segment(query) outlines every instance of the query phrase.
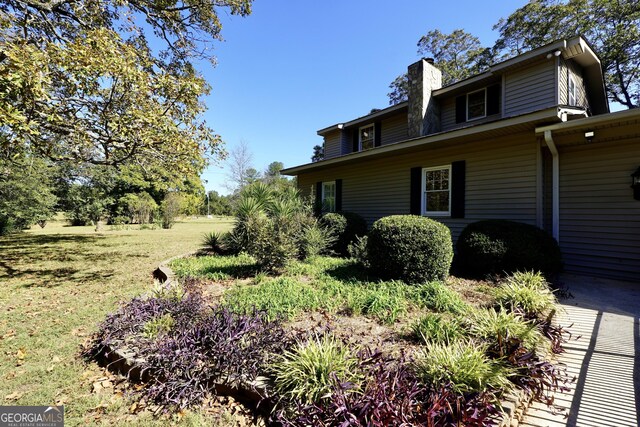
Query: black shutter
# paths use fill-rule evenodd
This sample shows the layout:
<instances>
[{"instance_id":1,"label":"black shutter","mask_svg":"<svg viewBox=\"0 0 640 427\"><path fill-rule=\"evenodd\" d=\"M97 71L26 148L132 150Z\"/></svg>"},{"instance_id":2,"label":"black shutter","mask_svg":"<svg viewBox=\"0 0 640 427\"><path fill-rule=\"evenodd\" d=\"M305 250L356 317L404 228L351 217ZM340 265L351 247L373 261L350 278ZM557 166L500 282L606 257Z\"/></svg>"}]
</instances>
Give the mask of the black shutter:
<instances>
[{"instance_id":1,"label":"black shutter","mask_svg":"<svg viewBox=\"0 0 640 427\"><path fill-rule=\"evenodd\" d=\"M456 97L456 123L461 123L466 121L467 107L467 98L466 94L461 96Z\"/></svg>"},{"instance_id":2,"label":"black shutter","mask_svg":"<svg viewBox=\"0 0 640 427\"><path fill-rule=\"evenodd\" d=\"M417 215L422 215L422 167L415 167L411 168L410 183L410 214Z\"/></svg>"},{"instance_id":3,"label":"black shutter","mask_svg":"<svg viewBox=\"0 0 640 427\"><path fill-rule=\"evenodd\" d=\"M500 109L501 85L497 84L498 85L489 86L487 89L487 116L497 114L501 111Z\"/></svg>"},{"instance_id":4,"label":"black shutter","mask_svg":"<svg viewBox=\"0 0 640 427\"><path fill-rule=\"evenodd\" d=\"M337 212L343 211L342 210L342 179L336 179L335 182L335 208Z\"/></svg>"},{"instance_id":5,"label":"black shutter","mask_svg":"<svg viewBox=\"0 0 640 427\"><path fill-rule=\"evenodd\" d=\"M374 147L377 147L381 145L381 122L377 120L374 124Z\"/></svg>"},{"instance_id":6,"label":"black shutter","mask_svg":"<svg viewBox=\"0 0 640 427\"><path fill-rule=\"evenodd\" d=\"M322 212L322 182L317 182L315 186L315 203L314 210L317 216L320 216Z\"/></svg>"},{"instance_id":7,"label":"black shutter","mask_svg":"<svg viewBox=\"0 0 640 427\"><path fill-rule=\"evenodd\" d=\"M357 129L353 129L352 134L352 152L354 152L354 153L359 151L359 129L355 128Z\"/></svg>"},{"instance_id":8,"label":"black shutter","mask_svg":"<svg viewBox=\"0 0 640 427\"><path fill-rule=\"evenodd\" d=\"M451 218L464 218L465 214L465 174L466 176L465 167L465 160L461 161L452 162L451 168L452 172L451 183Z\"/></svg>"}]
</instances>

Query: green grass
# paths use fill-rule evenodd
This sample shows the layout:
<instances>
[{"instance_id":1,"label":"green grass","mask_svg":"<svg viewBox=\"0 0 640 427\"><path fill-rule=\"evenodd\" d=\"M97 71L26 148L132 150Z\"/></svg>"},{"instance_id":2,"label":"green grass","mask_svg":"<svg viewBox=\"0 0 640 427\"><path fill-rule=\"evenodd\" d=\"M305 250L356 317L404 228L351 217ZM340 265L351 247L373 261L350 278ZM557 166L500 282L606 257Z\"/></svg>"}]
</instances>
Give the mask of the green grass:
<instances>
[{"instance_id":1,"label":"green grass","mask_svg":"<svg viewBox=\"0 0 640 427\"><path fill-rule=\"evenodd\" d=\"M304 312L323 310L330 312L344 311L357 315L365 315L387 324L393 323L412 311L425 308L456 313L464 310L466 305L458 294L442 283L436 282L411 286L399 281L373 281L351 260L328 257L313 257L307 261L290 263L284 275L273 277L258 273L251 283L236 284L223 295L223 303L239 313L249 313L256 309L267 311L270 318L280 317L292 319ZM202 277L215 280L226 280L251 276L256 273L256 267L251 257L244 255L236 257L210 256L175 260L171 266L180 277L189 276Z\"/></svg>"},{"instance_id":2,"label":"green grass","mask_svg":"<svg viewBox=\"0 0 640 427\"><path fill-rule=\"evenodd\" d=\"M161 261L196 249L200 246L203 233L213 230L229 230L233 223L202 219L179 222L170 230L109 230L107 226L102 232L96 233L93 227L67 227L60 223L49 223L43 230L38 227L26 232L0 238L1 257L0 262L0 347L0 398L4 404L33 405L65 404L65 425L165 425L179 420L155 419L148 413L129 415L130 399L109 391L98 393L93 392L93 383L104 376L102 369L94 364L85 365L78 357L80 347L108 313L115 311L119 303L152 289L151 273ZM181 424L197 423L202 419L212 422L212 416L191 413L180 419Z\"/></svg>"}]
</instances>

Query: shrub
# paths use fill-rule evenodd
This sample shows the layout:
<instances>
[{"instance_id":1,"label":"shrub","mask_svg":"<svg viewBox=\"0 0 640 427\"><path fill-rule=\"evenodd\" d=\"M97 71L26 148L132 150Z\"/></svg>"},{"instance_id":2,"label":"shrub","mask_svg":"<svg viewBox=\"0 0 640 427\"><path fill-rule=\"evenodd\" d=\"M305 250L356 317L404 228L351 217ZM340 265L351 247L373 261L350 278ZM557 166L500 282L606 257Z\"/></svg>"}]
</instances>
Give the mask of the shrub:
<instances>
[{"instance_id":1,"label":"shrub","mask_svg":"<svg viewBox=\"0 0 640 427\"><path fill-rule=\"evenodd\" d=\"M367 251L367 246L368 238L366 235L361 237L356 238L356 240L349 244L348 249L349 256L362 266L368 269L369 265Z\"/></svg>"},{"instance_id":2,"label":"shrub","mask_svg":"<svg viewBox=\"0 0 640 427\"><path fill-rule=\"evenodd\" d=\"M339 384L347 382L358 384L362 379L357 369L358 361L346 346L330 336L324 335L305 342L300 342L292 349L287 351L272 364L270 369L273 375L273 386L276 393L280 396L306 403L313 403L329 396L332 389Z\"/></svg>"},{"instance_id":3,"label":"shrub","mask_svg":"<svg viewBox=\"0 0 640 427\"><path fill-rule=\"evenodd\" d=\"M171 192L166 194L161 204L160 210L161 214L160 217L161 227L164 229L168 229L172 228L180 211L180 207L182 202L182 196L178 193Z\"/></svg>"},{"instance_id":4,"label":"shrub","mask_svg":"<svg viewBox=\"0 0 640 427\"><path fill-rule=\"evenodd\" d=\"M448 344L426 343L425 348L417 353L413 366L417 375L425 384L437 387L444 384L450 384L454 391L459 394L490 391L510 388L510 383L508 379L508 370L501 364L488 358L485 352L486 347L470 341L455 341Z\"/></svg>"},{"instance_id":5,"label":"shrub","mask_svg":"<svg viewBox=\"0 0 640 427\"><path fill-rule=\"evenodd\" d=\"M444 225L428 218L408 215L398 215L382 218L374 223L368 237L367 249L370 268L382 278L399 279L409 283L419 283L432 280L443 280L447 277L453 255L451 237L449 229Z\"/></svg>"},{"instance_id":6,"label":"shrub","mask_svg":"<svg viewBox=\"0 0 640 427\"><path fill-rule=\"evenodd\" d=\"M156 339L159 335L168 333L171 331L175 324L173 317L169 314L164 314L145 323L142 330L142 335L149 339Z\"/></svg>"},{"instance_id":7,"label":"shrub","mask_svg":"<svg viewBox=\"0 0 640 427\"><path fill-rule=\"evenodd\" d=\"M516 272L509 276L505 282L501 283L495 291L496 303L512 311L521 313L528 318L543 320L553 311L557 309L556 299L544 278L540 273L526 272Z\"/></svg>"},{"instance_id":8,"label":"shrub","mask_svg":"<svg viewBox=\"0 0 640 427\"><path fill-rule=\"evenodd\" d=\"M331 229L323 225L316 220L311 221L304 227L301 245L302 258L308 258L329 253L329 248L333 246L336 240L335 236Z\"/></svg>"},{"instance_id":9,"label":"shrub","mask_svg":"<svg viewBox=\"0 0 640 427\"><path fill-rule=\"evenodd\" d=\"M559 272L562 266L560 249L556 241L546 232L532 225L504 220L486 220L469 224L462 232L456 244L457 253L456 264L465 273L476 276L500 273L504 272L509 273L521 270L529 270L540 271L547 275Z\"/></svg>"},{"instance_id":10,"label":"shrub","mask_svg":"<svg viewBox=\"0 0 640 427\"><path fill-rule=\"evenodd\" d=\"M226 238L226 233L222 233L217 231L213 231L204 234L202 242L205 247L209 250L213 251L214 253L221 254L225 254Z\"/></svg>"},{"instance_id":11,"label":"shrub","mask_svg":"<svg viewBox=\"0 0 640 427\"><path fill-rule=\"evenodd\" d=\"M438 314L429 313L414 322L411 328L414 337L426 343L432 342L435 343L448 344L464 336L464 331L460 323L455 319Z\"/></svg>"},{"instance_id":12,"label":"shrub","mask_svg":"<svg viewBox=\"0 0 640 427\"><path fill-rule=\"evenodd\" d=\"M337 212L333 213L328 213L322 216L321 223L327 227L336 236L336 240L331 249L343 257L349 255L348 246L357 240L355 239L367 235L367 223L360 215L350 212Z\"/></svg>"},{"instance_id":13,"label":"shrub","mask_svg":"<svg viewBox=\"0 0 640 427\"><path fill-rule=\"evenodd\" d=\"M468 309L467 305L459 294L455 291L447 287L447 285L438 281L432 281L419 286L416 291L416 299L419 304L431 310L438 312L448 312L454 314L458 314L463 312Z\"/></svg>"},{"instance_id":14,"label":"shrub","mask_svg":"<svg viewBox=\"0 0 640 427\"><path fill-rule=\"evenodd\" d=\"M323 252L321 247L311 247L315 245L325 246L329 244L329 236L322 230L316 229L316 220L309 205L304 202L297 192L288 188L272 187L262 183L255 183L242 190L236 212L236 224L232 230L230 239L233 243L232 253L246 251L255 258L260 267L268 271L281 272L291 261L305 257L307 253L314 254Z\"/></svg>"}]
</instances>

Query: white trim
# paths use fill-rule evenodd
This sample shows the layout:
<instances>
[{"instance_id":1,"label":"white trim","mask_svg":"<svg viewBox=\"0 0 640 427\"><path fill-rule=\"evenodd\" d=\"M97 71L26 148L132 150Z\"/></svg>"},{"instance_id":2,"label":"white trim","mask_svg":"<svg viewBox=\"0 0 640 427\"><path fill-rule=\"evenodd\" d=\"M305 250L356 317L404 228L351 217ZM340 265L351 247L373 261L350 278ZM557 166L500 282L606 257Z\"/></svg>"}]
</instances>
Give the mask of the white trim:
<instances>
[{"instance_id":1,"label":"white trim","mask_svg":"<svg viewBox=\"0 0 640 427\"><path fill-rule=\"evenodd\" d=\"M369 150L375 148L375 123L372 123L365 125L358 128L358 146L359 150L357 151L362 151ZM361 131L364 129L369 128L369 126L372 130L371 141L371 147L369 148L363 149L362 144L361 135L362 135Z\"/></svg>"},{"instance_id":2,"label":"white trim","mask_svg":"<svg viewBox=\"0 0 640 427\"><path fill-rule=\"evenodd\" d=\"M476 120L481 119L487 117L487 89L485 86L484 88L477 90L469 92L466 95L466 120L467 122ZM469 96L480 92L484 92L484 114L480 116L469 118Z\"/></svg>"},{"instance_id":3,"label":"white trim","mask_svg":"<svg viewBox=\"0 0 640 427\"><path fill-rule=\"evenodd\" d=\"M432 167L422 168L421 177L421 215L426 216L442 217L446 217L451 216L451 164L439 166ZM449 195L448 202L448 211L427 211L426 200L426 176L427 172L432 171L437 171L444 170L448 170L448 189ZM443 190L435 190L438 191L445 191Z\"/></svg>"}]
</instances>

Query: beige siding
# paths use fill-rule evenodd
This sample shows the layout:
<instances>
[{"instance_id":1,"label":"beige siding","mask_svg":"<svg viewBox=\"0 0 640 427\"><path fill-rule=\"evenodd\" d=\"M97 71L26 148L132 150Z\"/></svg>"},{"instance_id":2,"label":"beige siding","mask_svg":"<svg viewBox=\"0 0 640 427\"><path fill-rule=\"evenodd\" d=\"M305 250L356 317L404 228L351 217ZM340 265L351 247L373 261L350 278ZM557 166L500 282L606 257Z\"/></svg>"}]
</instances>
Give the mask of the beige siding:
<instances>
[{"instance_id":1,"label":"beige siding","mask_svg":"<svg viewBox=\"0 0 640 427\"><path fill-rule=\"evenodd\" d=\"M328 159L340 156L342 151L341 142L341 134L339 130L337 131L332 131L324 135L324 158Z\"/></svg>"},{"instance_id":2,"label":"beige siding","mask_svg":"<svg viewBox=\"0 0 640 427\"><path fill-rule=\"evenodd\" d=\"M459 160L466 160L466 191L465 204L466 212L465 219L436 218L450 227L455 241L461 230L469 223L480 219L503 218L535 224L536 205L535 201L536 179L535 175L536 141L532 135L519 135L508 138L480 141L462 146L452 143L452 147L433 150L425 149L417 153L389 156L382 159L364 160L358 165L337 166L328 170L301 174L298 178L299 188L308 193L316 182L343 179L343 210L356 212L366 218L369 224L383 216L409 213L410 193L410 169L417 166L426 167L446 165Z\"/></svg>"},{"instance_id":3,"label":"beige siding","mask_svg":"<svg viewBox=\"0 0 640 427\"><path fill-rule=\"evenodd\" d=\"M381 145L385 145L401 141L408 139L408 121L406 113L381 121Z\"/></svg>"},{"instance_id":4,"label":"beige siding","mask_svg":"<svg viewBox=\"0 0 640 427\"><path fill-rule=\"evenodd\" d=\"M496 114L473 120L459 123L456 123L456 96L445 98L440 100L441 104L440 106L441 110L441 131L447 131L472 125L474 126L501 118L501 114Z\"/></svg>"},{"instance_id":5,"label":"beige siding","mask_svg":"<svg viewBox=\"0 0 640 427\"><path fill-rule=\"evenodd\" d=\"M637 281L640 277L640 201L633 200L630 177L640 162L640 140L628 141L586 145L564 149L560 154L561 171L560 178L560 243L567 270L582 273Z\"/></svg>"},{"instance_id":6,"label":"beige siding","mask_svg":"<svg viewBox=\"0 0 640 427\"><path fill-rule=\"evenodd\" d=\"M441 120L441 128L443 131L447 131L459 126L456 122L456 106L455 97L443 98L440 102Z\"/></svg>"},{"instance_id":7,"label":"beige siding","mask_svg":"<svg viewBox=\"0 0 640 427\"><path fill-rule=\"evenodd\" d=\"M553 60L545 60L537 64L532 65L521 70L507 73L505 77L505 108L504 117L514 116L550 107L557 104L556 99L555 86L557 69Z\"/></svg>"}]
</instances>

